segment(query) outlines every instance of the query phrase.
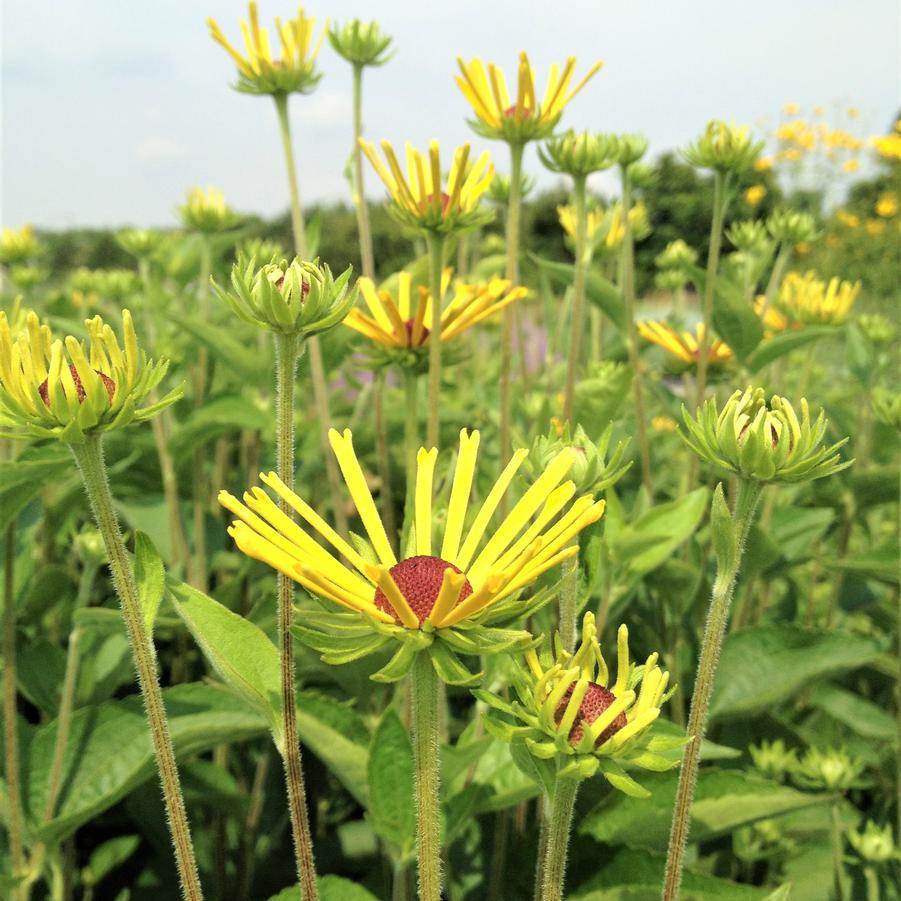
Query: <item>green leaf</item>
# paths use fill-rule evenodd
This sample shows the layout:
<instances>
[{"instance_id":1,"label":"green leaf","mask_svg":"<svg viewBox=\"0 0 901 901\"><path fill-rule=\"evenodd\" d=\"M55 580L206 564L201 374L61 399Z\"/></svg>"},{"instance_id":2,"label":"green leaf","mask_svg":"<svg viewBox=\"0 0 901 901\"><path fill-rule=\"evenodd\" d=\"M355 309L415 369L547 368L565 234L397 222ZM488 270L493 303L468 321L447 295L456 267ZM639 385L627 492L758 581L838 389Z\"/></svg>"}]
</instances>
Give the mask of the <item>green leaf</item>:
<instances>
[{"instance_id":1,"label":"green leaf","mask_svg":"<svg viewBox=\"0 0 901 901\"><path fill-rule=\"evenodd\" d=\"M742 363L757 348L763 337L763 322L745 298L741 287L720 274L715 283L713 310L713 325L717 335L728 344ZM699 293L704 294L707 279L705 270L697 266L691 266L691 278L697 285Z\"/></svg>"},{"instance_id":2,"label":"green leaf","mask_svg":"<svg viewBox=\"0 0 901 901\"><path fill-rule=\"evenodd\" d=\"M333 875L328 875L317 879L320 901L379 901L376 897L362 886L348 879ZM270 897L268 901L297 901L301 897L299 884L295 884Z\"/></svg>"},{"instance_id":3,"label":"green leaf","mask_svg":"<svg viewBox=\"0 0 901 901\"><path fill-rule=\"evenodd\" d=\"M836 334L836 328L828 326L806 326L802 329L782 332L766 339L747 357L745 364L751 373L755 373L781 357L809 343Z\"/></svg>"},{"instance_id":4,"label":"green leaf","mask_svg":"<svg viewBox=\"0 0 901 901\"><path fill-rule=\"evenodd\" d=\"M703 769L700 774L692 813L691 842L701 842L729 833L740 826L788 812L831 801L831 795L804 792L763 779L750 773L733 770ZM609 795L583 819L579 831L607 844L621 844L663 851L667 848L678 773L645 774L642 778L642 786L652 794L652 800L633 799L617 792Z\"/></svg>"},{"instance_id":5,"label":"green leaf","mask_svg":"<svg viewBox=\"0 0 901 901\"><path fill-rule=\"evenodd\" d=\"M132 855L139 845L141 840L139 835L120 835L101 844L92 852L88 864L83 873L91 884L95 884L101 880L114 869L124 863Z\"/></svg>"},{"instance_id":6,"label":"green leaf","mask_svg":"<svg viewBox=\"0 0 901 901\"><path fill-rule=\"evenodd\" d=\"M768 710L772 711L783 701L794 696L805 684L828 674L858 668L876 659L884 650L887 643L836 630L826 632L806 630L793 625L776 625L772 624L741 630L729 636L724 645L717 673L710 709L710 717L735 718Z\"/></svg>"},{"instance_id":7,"label":"green leaf","mask_svg":"<svg viewBox=\"0 0 901 901\"><path fill-rule=\"evenodd\" d=\"M769 537L778 548L782 556L789 561L798 561L809 553L814 543L824 535L835 518L835 511L832 507L806 508L793 505L778 507L774 512L767 531Z\"/></svg>"},{"instance_id":8,"label":"green leaf","mask_svg":"<svg viewBox=\"0 0 901 901\"><path fill-rule=\"evenodd\" d=\"M44 446L26 448L15 461L4 463L0 468L0 530L4 530L32 500L43 492L49 484L58 484L70 472L69 482L75 482L78 478L71 452L61 442Z\"/></svg>"},{"instance_id":9,"label":"green leaf","mask_svg":"<svg viewBox=\"0 0 901 901\"><path fill-rule=\"evenodd\" d=\"M145 533L138 531L135 536L135 576L145 627L152 635L155 618L162 599L165 585L165 573L163 563L152 542Z\"/></svg>"},{"instance_id":10,"label":"green leaf","mask_svg":"<svg viewBox=\"0 0 901 901\"><path fill-rule=\"evenodd\" d=\"M639 849L623 848L617 850L605 859L601 867L592 878L567 896L568 901L659 901L665 866L665 855ZM681 888L683 901L763 901L767 892L766 888L743 885L702 873L696 873L687 868L683 872Z\"/></svg>"},{"instance_id":11,"label":"green leaf","mask_svg":"<svg viewBox=\"0 0 901 901\"><path fill-rule=\"evenodd\" d=\"M731 571L734 565L737 549L734 523L723 493L722 483L718 483L713 495L710 517L710 528L713 545L719 571Z\"/></svg>"},{"instance_id":12,"label":"green leaf","mask_svg":"<svg viewBox=\"0 0 901 901\"><path fill-rule=\"evenodd\" d=\"M414 801L414 764L413 751L408 734L395 711L389 708L384 715L372 738L369 750L368 770L369 812L374 830L385 840L392 844L402 858L407 857L415 846L416 816Z\"/></svg>"},{"instance_id":13,"label":"green leaf","mask_svg":"<svg viewBox=\"0 0 901 901\"><path fill-rule=\"evenodd\" d=\"M895 718L885 712L883 708L859 695L833 684L820 682L816 687L811 698L811 704L822 710L835 720L844 724L862 737L881 742L895 743L897 739L897 726Z\"/></svg>"},{"instance_id":14,"label":"green leaf","mask_svg":"<svg viewBox=\"0 0 901 901\"><path fill-rule=\"evenodd\" d=\"M157 772L151 736L140 696L133 695L126 698L79 709L73 713L64 761L62 787L56 818L34 830L41 839L61 840L114 804ZM225 688L196 683L176 686L163 691L176 757L183 758L200 753L226 742L237 742L265 734L266 722L260 715ZM27 806L33 821L42 815L46 801L47 779L56 739L58 720L38 727L31 744L27 762Z\"/></svg>"},{"instance_id":15,"label":"green leaf","mask_svg":"<svg viewBox=\"0 0 901 901\"><path fill-rule=\"evenodd\" d=\"M228 370L249 383L258 384L273 367L272 358L267 354L260 354L255 341L246 342L234 337L236 329L217 326L199 318L181 315L170 312L169 316L175 323L208 348L212 355L224 363Z\"/></svg>"},{"instance_id":16,"label":"green leaf","mask_svg":"<svg viewBox=\"0 0 901 901\"><path fill-rule=\"evenodd\" d=\"M172 438L172 452L178 455L186 454L225 432L235 432L244 429L249 430L266 431L270 425L270 418L266 412L244 398L238 395L219 397L208 401L200 408L193 411L177 429Z\"/></svg>"}]
</instances>

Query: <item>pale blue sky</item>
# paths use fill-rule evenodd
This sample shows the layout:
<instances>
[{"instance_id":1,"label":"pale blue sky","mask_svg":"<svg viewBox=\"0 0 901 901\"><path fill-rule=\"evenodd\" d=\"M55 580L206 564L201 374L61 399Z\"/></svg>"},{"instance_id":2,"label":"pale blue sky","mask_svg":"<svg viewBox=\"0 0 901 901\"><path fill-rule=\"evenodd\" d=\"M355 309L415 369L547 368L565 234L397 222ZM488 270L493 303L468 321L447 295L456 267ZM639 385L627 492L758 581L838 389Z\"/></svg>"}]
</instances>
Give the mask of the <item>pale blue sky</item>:
<instances>
[{"instance_id":1,"label":"pale blue sky","mask_svg":"<svg viewBox=\"0 0 901 901\"><path fill-rule=\"evenodd\" d=\"M499 171L507 168L506 146L476 138L465 125L468 107L453 81L456 54L493 59L511 72L520 49L528 49L542 85L549 63L575 53L581 73L597 57L606 65L564 114L563 125L600 130L640 130L650 137L652 154L687 143L712 116L772 125L785 101L840 110L852 104L862 109L861 133L884 131L899 106L901 14L897 0L758 0L748 4L717 0L541 0L457 0L450 4L405 0L309 0L307 12L342 22L354 17L376 18L395 39L396 56L386 67L366 72L364 117L367 137L423 145L434 136L447 146L467 141L493 150ZM236 209L270 215L287 207L283 164L271 100L232 92L233 64L207 34L205 16L211 12L234 39L247 4L238 0L69 0L65 2L2 0L2 222L16 227L28 221L44 227L170 224L188 186L219 185ZM350 68L325 45L320 59L324 77L313 96L292 98L291 110L305 203L347 196L342 172L350 147ZM260 0L262 22L294 13L294 3ZM373 172L367 169L367 194L382 196ZM539 167L532 148L526 165L537 175Z\"/></svg>"}]
</instances>

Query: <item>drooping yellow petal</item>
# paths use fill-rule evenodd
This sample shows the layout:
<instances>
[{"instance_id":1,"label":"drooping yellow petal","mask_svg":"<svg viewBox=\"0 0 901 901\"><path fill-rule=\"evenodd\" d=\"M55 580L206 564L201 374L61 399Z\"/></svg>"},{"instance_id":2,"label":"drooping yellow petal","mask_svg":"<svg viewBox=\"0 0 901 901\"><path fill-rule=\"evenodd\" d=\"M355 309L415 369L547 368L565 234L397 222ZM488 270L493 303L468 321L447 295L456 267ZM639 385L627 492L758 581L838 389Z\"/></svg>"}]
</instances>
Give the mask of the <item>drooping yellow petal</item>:
<instances>
[{"instance_id":1,"label":"drooping yellow petal","mask_svg":"<svg viewBox=\"0 0 901 901\"><path fill-rule=\"evenodd\" d=\"M369 277L361 276L357 282L361 294L374 319L381 329L389 333L392 331L392 324L387 314L385 313L381 299L378 294L374 282Z\"/></svg>"},{"instance_id":2,"label":"drooping yellow petal","mask_svg":"<svg viewBox=\"0 0 901 901\"><path fill-rule=\"evenodd\" d=\"M449 567L444 571L441 588L434 605L425 621L436 624L441 622L455 606L466 582L465 574L456 572Z\"/></svg>"},{"instance_id":3,"label":"drooping yellow petal","mask_svg":"<svg viewBox=\"0 0 901 901\"><path fill-rule=\"evenodd\" d=\"M411 629L419 628L419 620L387 568L370 565L368 569L369 575L379 586L405 627Z\"/></svg>"}]
</instances>

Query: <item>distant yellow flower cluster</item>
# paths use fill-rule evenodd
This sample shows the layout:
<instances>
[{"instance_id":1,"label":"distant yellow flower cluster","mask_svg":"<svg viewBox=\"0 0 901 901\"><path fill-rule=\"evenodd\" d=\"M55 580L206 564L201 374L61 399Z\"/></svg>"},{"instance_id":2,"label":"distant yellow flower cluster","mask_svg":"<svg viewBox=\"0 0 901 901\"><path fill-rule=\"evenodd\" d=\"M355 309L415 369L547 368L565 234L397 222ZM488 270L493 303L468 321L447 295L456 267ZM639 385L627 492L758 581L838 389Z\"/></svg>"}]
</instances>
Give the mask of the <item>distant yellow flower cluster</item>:
<instances>
[{"instance_id":1,"label":"distant yellow flower cluster","mask_svg":"<svg viewBox=\"0 0 901 901\"><path fill-rule=\"evenodd\" d=\"M876 136L871 139L871 144L884 159L901 161L901 117L896 121L893 132L883 136Z\"/></svg>"},{"instance_id":2,"label":"distant yellow flower cluster","mask_svg":"<svg viewBox=\"0 0 901 901\"><path fill-rule=\"evenodd\" d=\"M845 322L860 290L860 282L853 283L833 277L828 283L818 278L815 272L809 271L803 275L797 272L790 272L782 283L777 302L778 309L792 322L803 324L840 325Z\"/></svg>"}]
</instances>

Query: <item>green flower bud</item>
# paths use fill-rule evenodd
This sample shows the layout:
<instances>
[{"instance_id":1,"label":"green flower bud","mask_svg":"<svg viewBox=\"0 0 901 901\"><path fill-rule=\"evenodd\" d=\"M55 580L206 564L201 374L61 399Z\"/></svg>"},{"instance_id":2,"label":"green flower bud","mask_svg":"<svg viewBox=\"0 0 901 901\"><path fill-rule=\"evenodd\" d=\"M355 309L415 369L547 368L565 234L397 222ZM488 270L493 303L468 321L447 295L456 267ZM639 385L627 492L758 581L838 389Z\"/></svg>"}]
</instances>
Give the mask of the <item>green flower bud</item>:
<instances>
[{"instance_id":1,"label":"green flower bud","mask_svg":"<svg viewBox=\"0 0 901 901\"><path fill-rule=\"evenodd\" d=\"M629 173L633 188L645 189L651 187L657 180L658 176L656 170L650 166L640 162L634 162L629 167Z\"/></svg>"},{"instance_id":2,"label":"green flower bud","mask_svg":"<svg viewBox=\"0 0 901 901\"><path fill-rule=\"evenodd\" d=\"M772 742L764 740L759 746L751 745L749 751L755 768L768 778L778 782L785 782L798 766L797 751L793 748L788 748L780 738Z\"/></svg>"},{"instance_id":3,"label":"green flower bud","mask_svg":"<svg viewBox=\"0 0 901 901\"><path fill-rule=\"evenodd\" d=\"M752 168L764 145L764 141L755 141L750 137L747 127L731 125L719 120L709 122L702 136L687 148L683 155L689 163L698 167L710 169L721 174L730 173L738 175Z\"/></svg>"},{"instance_id":4,"label":"green flower bud","mask_svg":"<svg viewBox=\"0 0 901 901\"><path fill-rule=\"evenodd\" d=\"M26 291L47 280L49 276L48 270L37 266L21 265L17 265L10 268L10 278L18 290Z\"/></svg>"},{"instance_id":5,"label":"green flower bud","mask_svg":"<svg viewBox=\"0 0 901 901\"><path fill-rule=\"evenodd\" d=\"M847 833L848 841L864 863L871 864L881 864L893 860L901 859L900 855L895 846L891 826L887 824L881 828L872 820L867 822L863 830L849 829Z\"/></svg>"},{"instance_id":6,"label":"green flower bud","mask_svg":"<svg viewBox=\"0 0 901 901\"><path fill-rule=\"evenodd\" d=\"M188 191L186 203L179 208L179 215L186 229L206 234L213 234L231 229L238 223L238 216L226 203L223 193L216 188L209 188L205 191L197 186Z\"/></svg>"},{"instance_id":7,"label":"green flower bud","mask_svg":"<svg viewBox=\"0 0 901 901\"><path fill-rule=\"evenodd\" d=\"M98 568L107 561L107 552L102 536L98 530L90 526L86 526L75 535L73 543L76 555L86 567Z\"/></svg>"},{"instance_id":8,"label":"green flower bud","mask_svg":"<svg viewBox=\"0 0 901 901\"><path fill-rule=\"evenodd\" d=\"M861 777L867 767L862 760L853 757L844 750L833 748L822 750L815 748L810 748L801 759L794 774L795 780L799 786L816 790L839 791L844 792L853 788L863 787L866 783Z\"/></svg>"},{"instance_id":9,"label":"green flower bud","mask_svg":"<svg viewBox=\"0 0 901 901\"><path fill-rule=\"evenodd\" d=\"M158 250L164 239L163 233L159 231L148 229L127 228L118 232L115 237L116 241L122 249L138 259L145 259L150 257Z\"/></svg>"},{"instance_id":10,"label":"green flower bud","mask_svg":"<svg viewBox=\"0 0 901 901\"><path fill-rule=\"evenodd\" d=\"M47 325L42 325L34 312L27 313L24 330L14 339L5 314L0 311L0 434L11 437L52 437L71 444L83 443L86 435L118 429L132 422L147 420L180 398L182 391L181 385L161 399L141 408L141 404L166 375L168 361L153 362L139 349L130 313L122 310L123 347L111 328L98 316L85 321L89 336L87 344L71 336L55 341Z\"/></svg>"},{"instance_id":11,"label":"green flower bud","mask_svg":"<svg viewBox=\"0 0 901 901\"><path fill-rule=\"evenodd\" d=\"M874 345L887 345L893 342L897 333L895 326L888 318L880 314L861 314L857 320L857 326L868 341Z\"/></svg>"},{"instance_id":12,"label":"green flower bud","mask_svg":"<svg viewBox=\"0 0 901 901\"><path fill-rule=\"evenodd\" d=\"M748 863L767 861L776 866L797 849L797 842L784 834L781 824L776 819L764 819L738 829L733 833L733 850L737 858Z\"/></svg>"},{"instance_id":13,"label":"green flower bud","mask_svg":"<svg viewBox=\"0 0 901 901\"><path fill-rule=\"evenodd\" d=\"M278 241L262 238L251 238L239 245L236 257L254 258L259 261L267 261L276 262L285 258L287 254L284 248Z\"/></svg>"},{"instance_id":14,"label":"green flower bud","mask_svg":"<svg viewBox=\"0 0 901 901\"><path fill-rule=\"evenodd\" d=\"M36 238L30 225L25 225L20 230L15 230L9 227L4 227L0 236L0 264L7 265L22 263L39 256L43 253L43 248Z\"/></svg>"},{"instance_id":15,"label":"green flower bud","mask_svg":"<svg viewBox=\"0 0 901 901\"><path fill-rule=\"evenodd\" d=\"M509 176L496 173L488 189L488 199L499 206L505 207L509 204L511 185L511 180ZM521 198L525 198L534 188L536 183L535 178L525 173L521 173L520 180L520 190Z\"/></svg>"},{"instance_id":16,"label":"green flower bud","mask_svg":"<svg viewBox=\"0 0 901 901\"><path fill-rule=\"evenodd\" d=\"M665 269L656 273L654 277L654 282L655 286L663 290L672 291L684 287L688 282L688 277L684 272L678 269Z\"/></svg>"},{"instance_id":17,"label":"green flower bud","mask_svg":"<svg viewBox=\"0 0 901 901\"><path fill-rule=\"evenodd\" d=\"M374 21L366 23L355 19L343 26L334 25L328 32L328 39L333 49L346 60L356 66L380 66L388 62L393 54L385 52L393 39L389 36L382 34L378 23Z\"/></svg>"},{"instance_id":18,"label":"green flower bud","mask_svg":"<svg viewBox=\"0 0 901 901\"><path fill-rule=\"evenodd\" d=\"M696 264L698 257L698 252L681 239L676 239L668 244L655 260L657 266L662 269L683 269Z\"/></svg>"},{"instance_id":19,"label":"green flower bud","mask_svg":"<svg viewBox=\"0 0 901 901\"><path fill-rule=\"evenodd\" d=\"M358 289L348 287L353 270L350 266L335 280L328 265L294 259L290 264L285 260L258 265L255 258L242 255L231 271L231 290L224 289L211 279L215 292L241 319L257 327L288 335L297 335L303 338L328 330L342 321L353 306Z\"/></svg>"},{"instance_id":20,"label":"green flower bud","mask_svg":"<svg viewBox=\"0 0 901 901\"><path fill-rule=\"evenodd\" d=\"M607 169L619 163L620 142L616 135L609 134L584 132L578 133L572 129L560 136L551 138L538 151L542 162L549 171L570 175L576 178L583 178L593 173Z\"/></svg>"},{"instance_id":21,"label":"green flower bud","mask_svg":"<svg viewBox=\"0 0 901 901\"><path fill-rule=\"evenodd\" d=\"M615 136L618 144L617 154L617 163L623 168L628 168L642 158L648 149L648 140L645 135L637 133L628 133Z\"/></svg>"},{"instance_id":22,"label":"green flower bud","mask_svg":"<svg viewBox=\"0 0 901 901\"><path fill-rule=\"evenodd\" d=\"M622 441L618 443L609 462L605 459L612 432L612 424L607 427L597 443L591 440L581 425L577 425L575 432L571 437L569 423L563 424L554 418L547 436L540 436L534 440L522 470L531 482L540 475L560 452L568 447L576 451L576 461L568 473L568 479L575 483L575 491L579 494L600 492L616 483L631 466L631 461L623 462L628 441Z\"/></svg>"},{"instance_id":23,"label":"green flower bud","mask_svg":"<svg viewBox=\"0 0 901 901\"><path fill-rule=\"evenodd\" d=\"M876 386L872 393L872 407L877 420L886 425L901 430L901 392L882 386Z\"/></svg>"},{"instance_id":24,"label":"green flower bud","mask_svg":"<svg viewBox=\"0 0 901 901\"><path fill-rule=\"evenodd\" d=\"M772 237L778 242L792 245L816 239L819 235L814 217L810 214L785 208L773 212L767 220L766 227Z\"/></svg>"},{"instance_id":25,"label":"green flower bud","mask_svg":"<svg viewBox=\"0 0 901 901\"><path fill-rule=\"evenodd\" d=\"M749 388L745 391L735 391L719 413L715 397L709 399L693 419L683 405L682 414L687 431L682 433L683 440L702 459L745 478L761 482L803 482L831 475L850 466L853 461L841 461L838 450L847 442L846 438L828 447L821 445L826 429L826 420L821 410L815 422L811 423L806 399L802 399L800 420L789 401L775 395L767 402L762 388Z\"/></svg>"},{"instance_id":26,"label":"green flower bud","mask_svg":"<svg viewBox=\"0 0 901 901\"><path fill-rule=\"evenodd\" d=\"M742 252L753 255L760 254L769 248L770 243L767 233L767 226L759 220L745 220L733 223L726 232L726 236L732 245Z\"/></svg>"},{"instance_id":27,"label":"green flower bud","mask_svg":"<svg viewBox=\"0 0 901 901\"><path fill-rule=\"evenodd\" d=\"M657 665L658 654L653 652L641 666L629 659L628 630L623 624L617 634L617 668L612 673L600 648L593 614L587 613L583 619L582 642L574 654L562 649L557 641L555 657L547 650L540 656L533 650L526 652L527 667L518 667L512 678L518 701L511 703L484 690L473 693L493 709L485 725L494 736L525 748L539 767L546 761L556 761L556 778L585 779L600 771L614 788L636 797L646 797L650 794L630 777L621 764L658 772L678 766L678 759L663 758L659 753L680 746L685 740L653 737L648 732L674 689L667 690L669 675Z\"/></svg>"}]
</instances>

